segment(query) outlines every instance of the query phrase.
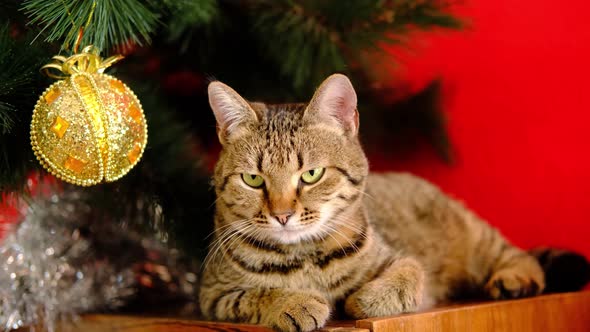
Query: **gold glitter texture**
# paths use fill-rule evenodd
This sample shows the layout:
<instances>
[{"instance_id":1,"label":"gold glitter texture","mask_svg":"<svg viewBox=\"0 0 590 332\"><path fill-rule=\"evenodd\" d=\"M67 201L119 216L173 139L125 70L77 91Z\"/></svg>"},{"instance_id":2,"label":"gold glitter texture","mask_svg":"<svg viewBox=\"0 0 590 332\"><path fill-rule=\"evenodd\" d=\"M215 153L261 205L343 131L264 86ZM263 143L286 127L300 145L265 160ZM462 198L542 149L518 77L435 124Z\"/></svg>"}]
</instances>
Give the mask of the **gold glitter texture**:
<instances>
[{"instance_id":1,"label":"gold glitter texture","mask_svg":"<svg viewBox=\"0 0 590 332\"><path fill-rule=\"evenodd\" d=\"M136 142L133 147L131 151L129 152L127 156L130 163L135 163L140 156L142 151L141 144Z\"/></svg>"},{"instance_id":2,"label":"gold glitter texture","mask_svg":"<svg viewBox=\"0 0 590 332\"><path fill-rule=\"evenodd\" d=\"M138 123L141 123L142 119L142 113L141 111L137 105L133 103L131 103L128 108L128 113L131 118Z\"/></svg>"},{"instance_id":3,"label":"gold glitter texture","mask_svg":"<svg viewBox=\"0 0 590 332\"><path fill-rule=\"evenodd\" d=\"M50 89L44 96L44 98L47 104L51 104L59 97L60 93L59 89L56 86L54 89Z\"/></svg>"},{"instance_id":4,"label":"gold glitter texture","mask_svg":"<svg viewBox=\"0 0 590 332\"><path fill-rule=\"evenodd\" d=\"M71 156L68 156L68 157L64 163L64 167L69 170L77 174L79 174L82 170L86 163L86 162L77 159Z\"/></svg>"},{"instance_id":5,"label":"gold glitter texture","mask_svg":"<svg viewBox=\"0 0 590 332\"><path fill-rule=\"evenodd\" d=\"M61 139L64 135L69 125L69 123L65 120L59 116L57 116L51 126L51 130Z\"/></svg>"},{"instance_id":6,"label":"gold glitter texture","mask_svg":"<svg viewBox=\"0 0 590 332\"><path fill-rule=\"evenodd\" d=\"M114 89L116 90L120 93L125 93L126 89L125 85L120 81L116 80L112 80L111 82L110 80L110 86Z\"/></svg>"},{"instance_id":7,"label":"gold glitter texture","mask_svg":"<svg viewBox=\"0 0 590 332\"><path fill-rule=\"evenodd\" d=\"M127 174L141 158L147 142L147 126L141 105L137 97L124 83L109 75L104 74L97 70L98 66L95 62L92 68L70 72L68 76L50 86L40 98L35 107L31 124L31 143L35 154L41 163L48 171L67 182L87 186L103 182L112 182Z\"/></svg>"}]
</instances>

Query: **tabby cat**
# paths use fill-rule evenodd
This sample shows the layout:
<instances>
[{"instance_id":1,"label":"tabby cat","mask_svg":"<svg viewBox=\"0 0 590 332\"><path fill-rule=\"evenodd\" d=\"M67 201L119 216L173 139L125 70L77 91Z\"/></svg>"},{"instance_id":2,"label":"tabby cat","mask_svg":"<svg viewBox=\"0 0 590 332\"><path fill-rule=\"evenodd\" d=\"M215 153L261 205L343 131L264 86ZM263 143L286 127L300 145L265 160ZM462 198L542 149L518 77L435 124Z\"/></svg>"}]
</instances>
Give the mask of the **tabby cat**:
<instances>
[{"instance_id":1,"label":"tabby cat","mask_svg":"<svg viewBox=\"0 0 590 332\"><path fill-rule=\"evenodd\" d=\"M323 326L338 303L342 304L346 314L354 318L389 315L413 311L467 295L485 295L493 299L525 297L540 293L545 287L544 273L536 259L512 245L493 228L432 184L409 174L370 174L367 161L358 138L359 118L356 93L347 76L336 74L326 79L318 89L309 104L272 105L247 101L224 83L212 82L209 86L209 101L218 124L218 135L223 147L213 175L216 193L215 239L204 268L200 296L201 309L206 318L267 325L283 331L309 331Z\"/></svg>"}]
</instances>

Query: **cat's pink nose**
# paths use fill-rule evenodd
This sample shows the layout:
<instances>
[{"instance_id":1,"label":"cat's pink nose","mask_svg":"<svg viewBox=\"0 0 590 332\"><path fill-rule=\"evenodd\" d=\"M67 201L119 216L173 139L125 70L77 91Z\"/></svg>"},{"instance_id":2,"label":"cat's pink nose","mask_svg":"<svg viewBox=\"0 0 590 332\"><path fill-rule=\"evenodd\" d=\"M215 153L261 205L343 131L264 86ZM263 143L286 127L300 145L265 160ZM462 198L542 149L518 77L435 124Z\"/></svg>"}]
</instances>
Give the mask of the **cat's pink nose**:
<instances>
[{"instance_id":1,"label":"cat's pink nose","mask_svg":"<svg viewBox=\"0 0 590 332\"><path fill-rule=\"evenodd\" d=\"M290 218L294 213L294 211L285 211L287 212L282 212L277 214L273 213L272 215L282 226L286 225Z\"/></svg>"}]
</instances>

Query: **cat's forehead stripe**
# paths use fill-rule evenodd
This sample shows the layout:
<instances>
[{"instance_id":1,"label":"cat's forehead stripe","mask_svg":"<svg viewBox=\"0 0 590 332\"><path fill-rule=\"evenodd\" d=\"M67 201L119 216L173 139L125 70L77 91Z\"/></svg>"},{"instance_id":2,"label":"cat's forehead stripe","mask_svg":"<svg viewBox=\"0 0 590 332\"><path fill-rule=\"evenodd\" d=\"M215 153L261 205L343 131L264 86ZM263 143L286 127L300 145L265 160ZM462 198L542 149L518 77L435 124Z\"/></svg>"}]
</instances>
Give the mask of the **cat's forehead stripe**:
<instances>
[{"instance_id":1,"label":"cat's forehead stripe","mask_svg":"<svg viewBox=\"0 0 590 332\"><path fill-rule=\"evenodd\" d=\"M260 171L263 171L266 163L278 166L283 166L289 163L292 158L296 158L300 169L302 165L302 156L298 153L297 149L299 137L297 137L302 127L303 115L305 108L305 104L283 104L279 105L268 105L265 110L263 119L259 124L259 132L264 133L264 147L262 150L263 155L258 164Z\"/></svg>"},{"instance_id":2,"label":"cat's forehead stripe","mask_svg":"<svg viewBox=\"0 0 590 332\"><path fill-rule=\"evenodd\" d=\"M261 173L263 173L262 165L263 163L263 153L260 151L257 156L257 170Z\"/></svg>"}]
</instances>

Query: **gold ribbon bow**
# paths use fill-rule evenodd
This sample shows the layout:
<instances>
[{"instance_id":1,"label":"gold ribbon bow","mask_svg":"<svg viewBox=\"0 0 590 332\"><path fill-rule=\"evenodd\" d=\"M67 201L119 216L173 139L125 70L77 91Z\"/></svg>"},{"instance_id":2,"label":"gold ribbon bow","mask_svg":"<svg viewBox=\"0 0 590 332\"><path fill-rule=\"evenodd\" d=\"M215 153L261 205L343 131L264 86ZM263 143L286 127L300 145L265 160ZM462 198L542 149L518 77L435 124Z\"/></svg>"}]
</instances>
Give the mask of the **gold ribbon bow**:
<instances>
[{"instance_id":1,"label":"gold ribbon bow","mask_svg":"<svg viewBox=\"0 0 590 332\"><path fill-rule=\"evenodd\" d=\"M68 57L58 55L51 58L55 61L45 65L41 69L41 71L51 78L62 80L76 73L85 72L91 74L104 72L104 70L116 62L124 58L122 55L115 55L103 60L100 56L98 48L92 45L88 45L81 52ZM50 70L58 70L58 74Z\"/></svg>"}]
</instances>

